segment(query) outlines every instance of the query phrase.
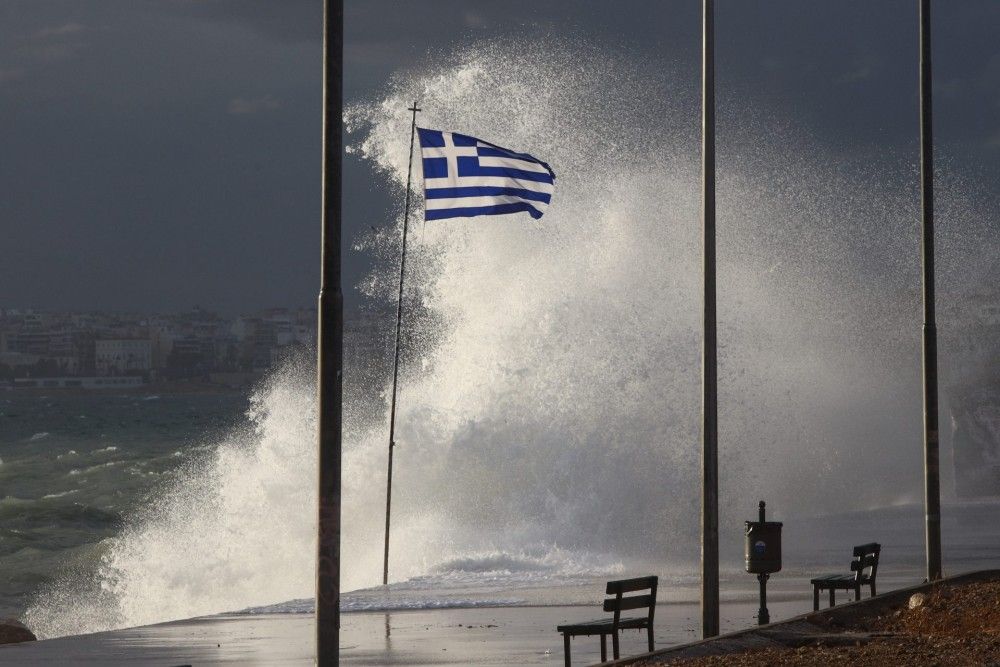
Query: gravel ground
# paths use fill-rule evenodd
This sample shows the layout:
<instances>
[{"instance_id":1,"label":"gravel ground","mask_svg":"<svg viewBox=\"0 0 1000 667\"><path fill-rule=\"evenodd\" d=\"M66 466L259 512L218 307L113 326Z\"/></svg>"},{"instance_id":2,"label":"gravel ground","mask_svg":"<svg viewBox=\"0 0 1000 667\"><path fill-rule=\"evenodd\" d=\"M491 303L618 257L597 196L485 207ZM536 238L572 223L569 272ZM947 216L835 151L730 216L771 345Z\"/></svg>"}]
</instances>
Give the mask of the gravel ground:
<instances>
[{"instance_id":1,"label":"gravel ground","mask_svg":"<svg viewBox=\"0 0 1000 667\"><path fill-rule=\"evenodd\" d=\"M849 665L887 667L891 665L958 666L964 667L981 666L1000 667L1000 582L985 582L939 589L910 603L919 602L913 608L904 605L867 624L850 627L824 627L828 632L846 632L877 633L879 637L850 646L813 646L783 649L771 648L721 656L680 659L656 664L679 667L738 666L754 667L795 665L810 666Z\"/></svg>"}]
</instances>

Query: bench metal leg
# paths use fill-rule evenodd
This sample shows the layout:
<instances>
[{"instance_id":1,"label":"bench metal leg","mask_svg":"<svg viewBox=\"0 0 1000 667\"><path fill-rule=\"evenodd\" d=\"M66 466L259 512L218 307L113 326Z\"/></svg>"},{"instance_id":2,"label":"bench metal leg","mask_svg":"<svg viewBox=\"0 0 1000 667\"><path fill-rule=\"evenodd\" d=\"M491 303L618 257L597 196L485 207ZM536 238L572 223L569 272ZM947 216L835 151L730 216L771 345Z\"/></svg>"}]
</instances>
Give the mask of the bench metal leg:
<instances>
[{"instance_id":1,"label":"bench metal leg","mask_svg":"<svg viewBox=\"0 0 1000 667\"><path fill-rule=\"evenodd\" d=\"M876 595L876 587L874 582L875 581L871 582L870 587L871 597L875 597Z\"/></svg>"},{"instance_id":2,"label":"bench metal leg","mask_svg":"<svg viewBox=\"0 0 1000 667\"><path fill-rule=\"evenodd\" d=\"M619 658L619 641L618 632L612 632L613 659L618 660Z\"/></svg>"},{"instance_id":3,"label":"bench metal leg","mask_svg":"<svg viewBox=\"0 0 1000 667\"><path fill-rule=\"evenodd\" d=\"M651 624L647 629L648 642L648 646L649 652L654 652L654 643L653 628Z\"/></svg>"},{"instance_id":4,"label":"bench metal leg","mask_svg":"<svg viewBox=\"0 0 1000 667\"><path fill-rule=\"evenodd\" d=\"M829 592L829 606L831 607L835 606L835 589L830 587Z\"/></svg>"},{"instance_id":5,"label":"bench metal leg","mask_svg":"<svg viewBox=\"0 0 1000 667\"><path fill-rule=\"evenodd\" d=\"M570 640L570 636L568 633L564 633L564 661L565 667L571 667L571 657Z\"/></svg>"},{"instance_id":6,"label":"bench metal leg","mask_svg":"<svg viewBox=\"0 0 1000 667\"><path fill-rule=\"evenodd\" d=\"M861 598L861 590L860 585L856 585L855 588L855 601L859 601Z\"/></svg>"},{"instance_id":7,"label":"bench metal leg","mask_svg":"<svg viewBox=\"0 0 1000 667\"><path fill-rule=\"evenodd\" d=\"M600 637L601 645L601 662L606 662L607 658L606 635L601 633Z\"/></svg>"},{"instance_id":8,"label":"bench metal leg","mask_svg":"<svg viewBox=\"0 0 1000 667\"><path fill-rule=\"evenodd\" d=\"M819 607L819 593L820 589L819 585L814 584L813 599L813 607L814 611L818 611Z\"/></svg>"}]
</instances>

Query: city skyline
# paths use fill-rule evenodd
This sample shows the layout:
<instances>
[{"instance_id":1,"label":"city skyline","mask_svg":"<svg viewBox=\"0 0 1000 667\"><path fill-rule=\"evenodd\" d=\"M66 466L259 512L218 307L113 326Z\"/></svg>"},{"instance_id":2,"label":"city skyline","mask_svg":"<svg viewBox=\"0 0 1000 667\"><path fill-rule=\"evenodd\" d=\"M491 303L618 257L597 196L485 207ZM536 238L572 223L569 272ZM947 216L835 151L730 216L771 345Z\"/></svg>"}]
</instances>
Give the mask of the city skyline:
<instances>
[{"instance_id":1,"label":"city skyline","mask_svg":"<svg viewBox=\"0 0 1000 667\"><path fill-rule=\"evenodd\" d=\"M276 308L229 318L196 307L180 313L160 314L35 312L0 309L0 378L16 386L63 386L55 382L37 384L33 381L40 378L86 378L133 377L141 384L180 380L195 380L230 386L247 385L281 362L282 358L299 348L310 350L315 346L316 310ZM66 385L80 388L84 384L74 380Z\"/></svg>"}]
</instances>

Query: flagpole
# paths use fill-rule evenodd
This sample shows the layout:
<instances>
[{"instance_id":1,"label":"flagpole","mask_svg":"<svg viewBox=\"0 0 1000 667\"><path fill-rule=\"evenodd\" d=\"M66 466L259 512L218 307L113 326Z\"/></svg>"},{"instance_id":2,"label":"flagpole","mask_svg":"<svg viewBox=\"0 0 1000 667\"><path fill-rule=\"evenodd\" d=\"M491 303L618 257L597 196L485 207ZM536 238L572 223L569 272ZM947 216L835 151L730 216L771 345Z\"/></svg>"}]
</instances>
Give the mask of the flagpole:
<instances>
[{"instance_id":1,"label":"flagpole","mask_svg":"<svg viewBox=\"0 0 1000 667\"><path fill-rule=\"evenodd\" d=\"M941 536L937 350L935 302L933 174L932 91L930 0L920 0L920 104L921 172L922 254L923 284L923 368L925 503L925 526L927 581L933 581L942 578Z\"/></svg>"},{"instance_id":2,"label":"flagpole","mask_svg":"<svg viewBox=\"0 0 1000 667\"><path fill-rule=\"evenodd\" d=\"M342 162L343 71L343 0L324 0L324 19L322 197L321 284L318 301L317 393L318 417L318 526L316 588L316 664L323 667L339 665L340 545L341 517L342 376L343 346L343 300L341 282Z\"/></svg>"},{"instance_id":3,"label":"flagpole","mask_svg":"<svg viewBox=\"0 0 1000 667\"><path fill-rule=\"evenodd\" d=\"M390 411L387 485L386 498L384 552L383 585L387 585L390 535L391 501L395 423L397 394L397 386L400 355L400 344L402 309L405 269L412 168L416 113L420 111L415 102L409 109L412 113L407 182L404 207L400 274L396 324L392 391Z\"/></svg>"},{"instance_id":4,"label":"flagpole","mask_svg":"<svg viewBox=\"0 0 1000 667\"><path fill-rule=\"evenodd\" d=\"M701 594L702 630L703 638L716 636L719 632L718 491L717 390L716 275L715 141L714 0L703 0L703 203L704 267L703 324L704 330L703 353L703 390L702 531Z\"/></svg>"}]
</instances>

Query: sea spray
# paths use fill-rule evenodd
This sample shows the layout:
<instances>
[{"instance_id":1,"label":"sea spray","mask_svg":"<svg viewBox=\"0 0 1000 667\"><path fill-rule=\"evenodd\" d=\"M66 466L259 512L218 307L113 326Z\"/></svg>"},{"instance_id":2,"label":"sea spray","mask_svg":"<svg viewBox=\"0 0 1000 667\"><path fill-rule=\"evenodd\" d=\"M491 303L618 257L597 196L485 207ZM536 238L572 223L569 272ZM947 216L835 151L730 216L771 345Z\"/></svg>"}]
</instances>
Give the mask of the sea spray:
<instances>
[{"instance_id":1,"label":"sea spray","mask_svg":"<svg viewBox=\"0 0 1000 667\"><path fill-rule=\"evenodd\" d=\"M411 549L433 537L454 552L546 542L572 549L644 559L677 572L696 569L700 451L701 243L697 86L663 64L602 46L572 41L483 42L445 58L423 75L399 77L382 100L353 106L347 115L350 149L401 189L406 177L407 106L420 101L420 126L471 133L544 158L560 174L552 206L540 222L525 216L421 223L408 264L408 305L410 336L418 336L402 385L394 482L398 549L389 571L401 577L412 573ZM740 522L762 496L782 514L813 514L921 497L918 202L912 155L861 147L848 154L826 145L806 126L751 99L720 96L719 223L720 435L725 568L738 569ZM969 294L996 272L996 205L969 186L973 179L944 172L939 180L939 289L954 325ZM398 254L399 231L374 234L362 245L383 259L365 283L374 299L389 295ZM942 365L954 349L943 318ZM354 563L376 577L377 558Z\"/></svg>"},{"instance_id":2,"label":"sea spray","mask_svg":"<svg viewBox=\"0 0 1000 667\"><path fill-rule=\"evenodd\" d=\"M121 534L102 543L97 563L79 563L40 594L25 616L28 623L42 637L84 633L237 609L265 601L278 601L309 594L313 583L315 524L315 492L307 482L315 475L315 425L311 378L301 362L291 364L273 376L252 396L247 425L234 431L225 440L183 465L146 505L127 518Z\"/></svg>"},{"instance_id":3,"label":"sea spray","mask_svg":"<svg viewBox=\"0 0 1000 667\"><path fill-rule=\"evenodd\" d=\"M548 539L581 550L622 543L630 554L655 555L666 562L688 561L696 550L699 408L700 286L697 100L678 78L616 53L583 44L478 44L428 76L401 78L386 99L353 108L347 117L355 151L398 185L406 178L406 99L421 100L421 125L493 137L548 160L560 174L553 206L544 219L464 220L425 224L412 251L410 288L415 310L432 312L443 326L403 382L396 485L400 506L449 518L453 537L464 527L489 526L481 535L505 535L509 541ZM727 481L723 503L731 513L736 500L776 487L799 507L853 501L851 487L829 472L851 462L843 443L895 437L864 418L904 408L890 380L867 369L898 366L899 322L916 301L893 300L880 312L851 315L867 297L885 298L901 287L906 273L874 288L855 278L868 268L844 249L873 243L878 265L900 267L903 214L913 207L906 194L832 171L823 152L787 131L777 138L764 123L750 124L759 137L736 125L740 154L721 169L720 246L722 430ZM371 241L389 274L396 251L395 236L377 235ZM857 349L856 340L884 340L891 329L892 348ZM910 482L917 460L892 472ZM382 292L390 277L377 274L368 281ZM779 156L779 168L768 168L762 156ZM862 300L851 290L858 282L867 288ZM915 344L915 331L902 333L904 344ZM839 193L850 191L852 210Z\"/></svg>"}]
</instances>

